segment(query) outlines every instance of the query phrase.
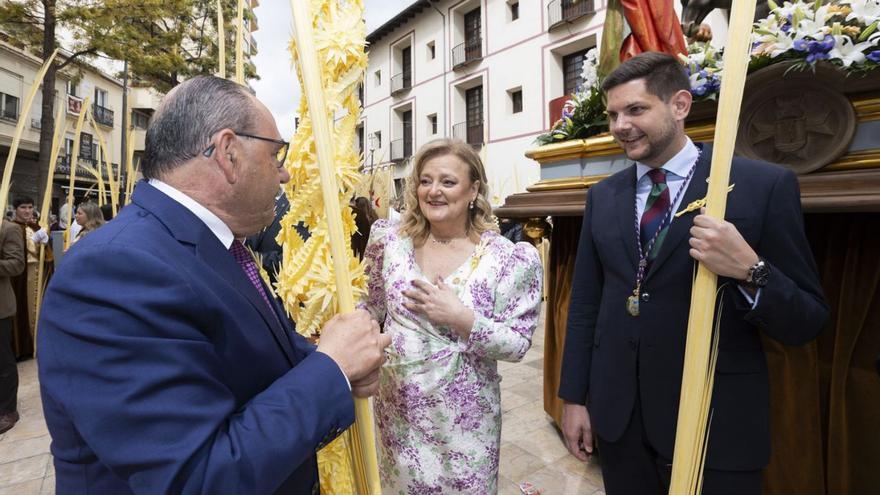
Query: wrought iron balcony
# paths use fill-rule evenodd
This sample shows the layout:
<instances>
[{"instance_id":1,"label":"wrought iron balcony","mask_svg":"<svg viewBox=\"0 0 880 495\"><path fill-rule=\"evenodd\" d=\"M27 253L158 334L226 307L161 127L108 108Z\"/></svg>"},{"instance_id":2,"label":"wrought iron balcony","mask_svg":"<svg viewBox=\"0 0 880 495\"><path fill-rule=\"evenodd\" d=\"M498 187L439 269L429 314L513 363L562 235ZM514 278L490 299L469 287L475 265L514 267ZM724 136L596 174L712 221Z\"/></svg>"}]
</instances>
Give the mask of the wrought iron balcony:
<instances>
[{"instance_id":1,"label":"wrought iron balcony","mask_svg":"<svg viewBox=\"0 0 880 495\"><path fill-rule=\"evenodd\" d=\"M559 25L567 22L571 22L578 18L595 13L594 0L553 0L547 5L548 13L548 29L551 29Z\"/></svg>"},{"instance_id":2,"label":"wrought iron balcony","mask_svg":"<svg viewBox=\"0 0 880 495\"><path fill-rule=\"evenodd\" d=\"M104 126L113 127L114 121L114 112L108 108L94 104L93 105L93 114L96 122Z\"/></svg>"},{"instance_id":3,"label":"wrought iron balcony","mask_svg":"<svg viewBox=\"0 0 880 495\"><path fill-rule=\"evenodd\" d=\"M410 88L412 84L411 77L411 72L402 72L404 73L397 74L393 76L390 81L391 87L391 94L394 95Z\"/></svg>"},{"instance_id":4,"label":"wrought iron balcony","mask_svg":"<svg viewBox=\"0 0 880 495\"><path fill-rule=\"evenodd\" d=\"M482 59L482 41L481 37L474 37L455 46L452 50L452 64L453 68L463 67L474 61Z\"/></svg>"},{"instance_id":5,"label":"wrought iron balcony","mask_svg":"<svg viewBox=\"0 0 880 495\"><path fill-rule=\"evenodd\" d=\"M475 148L480 148L483 144L483 123L474 123L462 122L454 125L453 128L453 137L466 142Z\"/></svg>"},{"instance_id":6,"label":"wrought iron balcony","mask_svg":"<svg viewBox=\"0 0 880 495\"><path fill-rule=\"evenodd\" d=\"M77 161L76 175L78 179L89 181L94 181L95 177L86 167L93 169L97 166L96 160L90 157L80 156ZM71 169L71 156L67 155L63 155L58 157L55 170L55 174L69 176ZM109 176L107 168L102 166L101 174L104 181L109 181ZM127 174L124 169L120 176L120 184L124 184L127 179ZM117 178L119 164L114 163L112 166L114 173L114 179Z\"/></svg>"},{"instance_id":7,"label":"wrought iron balcony","mask_svg":"<svg viewBox=\"0 0 880 495\"><path fill-rule=\"evenodd\" d=\"M402 161L412 157L412 140L402 138L392 141L391 144L390 157L392 161Z\"/></svg>"}]
</instances>

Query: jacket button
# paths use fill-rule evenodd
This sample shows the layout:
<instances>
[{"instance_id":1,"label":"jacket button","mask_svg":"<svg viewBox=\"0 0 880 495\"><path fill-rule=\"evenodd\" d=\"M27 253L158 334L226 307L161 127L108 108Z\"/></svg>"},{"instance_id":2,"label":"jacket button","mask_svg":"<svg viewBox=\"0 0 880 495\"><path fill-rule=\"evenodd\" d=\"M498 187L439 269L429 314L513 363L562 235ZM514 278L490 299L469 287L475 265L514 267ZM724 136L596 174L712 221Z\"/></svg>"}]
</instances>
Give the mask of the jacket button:
<instances>
[{"instance_id":1,"label":"jacket button","mask_svg":"<svg viewBox=\"0 0 880 495\"><path fill-rule=\"evenodd\" d=\"M645 292L646 293L642 293L641 298L642 302L644 302L646 303L650 301L650 297L649 293Z\"/></svg>"}]
</instances>

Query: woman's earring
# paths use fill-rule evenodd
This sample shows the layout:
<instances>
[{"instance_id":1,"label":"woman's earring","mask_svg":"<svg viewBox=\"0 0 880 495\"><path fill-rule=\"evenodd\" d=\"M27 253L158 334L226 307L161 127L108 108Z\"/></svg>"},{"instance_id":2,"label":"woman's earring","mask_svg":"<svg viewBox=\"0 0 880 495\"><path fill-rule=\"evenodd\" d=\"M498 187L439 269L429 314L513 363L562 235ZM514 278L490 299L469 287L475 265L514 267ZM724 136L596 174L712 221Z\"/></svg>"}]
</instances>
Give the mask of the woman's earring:
<instances>
[{"instance_id":1,"label":"woman's earring","mask_svg":"<svg viewBox=\"0 0 880 495\"><path fill-rule=\"evenodd\" d=\"M469 209L472 210L474 209L474 201L472 201L474 200L470 201L469 205Z\"/></svg>"}]
</instances>

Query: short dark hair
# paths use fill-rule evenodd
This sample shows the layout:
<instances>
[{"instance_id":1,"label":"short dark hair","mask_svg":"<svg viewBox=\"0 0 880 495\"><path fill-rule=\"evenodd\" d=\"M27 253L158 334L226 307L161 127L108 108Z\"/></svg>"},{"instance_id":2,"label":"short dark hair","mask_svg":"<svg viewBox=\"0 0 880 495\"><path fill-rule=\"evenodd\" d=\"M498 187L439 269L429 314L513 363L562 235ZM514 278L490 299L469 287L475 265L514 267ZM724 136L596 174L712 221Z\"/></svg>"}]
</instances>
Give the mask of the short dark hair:
<instances>
[{"instance_id":1,"label":"short dark hair","mask_svg":"<svg viewBox=\"0 0 880 495\"><path fill-rule=\"evenodd\" d=\"M16 208L20 207L22 205L29 204L33 205L35 204L33 198L26 196L20 196L22 197L17 197L13 202L13 207Z\"/></svg>"},{"instance_id":2,"label":"short dark hair","mask_svg":"<svg viewBox=\"0 0 880 495\"><path fill-rule=\"evenodd\" d=\"M249 132L256 121L251 90L232 81L212 76L198 76L182 83L166 96L151 121L146 132L145 148L141 170L145 178L156 178L195 157L207 148L212 135L222 129L229 128L239 132Z\"/></svg>"},{"instance_id":3,"label":"short dark hair","mask_svg":"<svg viewBox=\"0 0 880 495\"><path fill-rule=\"evenodd\" d=\"M673 56L659 52L647 52L638 55L622 63L603 80L601 87L602 91L606 93L615 87L639 79L645 79L647 91L665 101L680 90L690 90L690 82L684 66Z\"/></svg>"}]
</instances>

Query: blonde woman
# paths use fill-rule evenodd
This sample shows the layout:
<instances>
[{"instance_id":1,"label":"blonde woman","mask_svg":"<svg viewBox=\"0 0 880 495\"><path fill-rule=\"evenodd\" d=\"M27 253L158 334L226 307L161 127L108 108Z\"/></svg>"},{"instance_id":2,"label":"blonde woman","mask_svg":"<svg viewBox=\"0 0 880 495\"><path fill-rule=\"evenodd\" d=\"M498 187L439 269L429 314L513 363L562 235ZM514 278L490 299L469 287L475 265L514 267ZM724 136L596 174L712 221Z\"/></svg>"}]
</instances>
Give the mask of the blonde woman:
<instances>
[{"instance_id":1,"label":"blonde woman","mask_svg":"<svg viewBox=\"0 0 880 495\"><path fill-rule=\"evenodd\" d=\"M480 159L470 146L460 141L443 139L430 142L417 153L405 192L406 210L399 225L381 219L373 225L365 256L370 280L367 307L392 337L387 363L380 372L380 385L375 407L380 439L380 469L385 493L496 493L497 487L501 417L498 360L519 361L529 348L539 315L542 271L536 249L525 243L513 244L498 233L487 198L486 174Z\"/></svg>"},{"instance_id":2,"label":"blonde woman","mask_svg":"<svg viewBox=\"0 0 880 495\"><path fill-rule=\"evenodd\" d=\"M71 245L73 244L89 233L95 230L105 224L104 216L100 208L97 204L90 202L85 202L80 204L76 211L75 216L76 221L82 228L71 241Z\"/></svg>"}]
</instances>

